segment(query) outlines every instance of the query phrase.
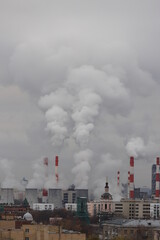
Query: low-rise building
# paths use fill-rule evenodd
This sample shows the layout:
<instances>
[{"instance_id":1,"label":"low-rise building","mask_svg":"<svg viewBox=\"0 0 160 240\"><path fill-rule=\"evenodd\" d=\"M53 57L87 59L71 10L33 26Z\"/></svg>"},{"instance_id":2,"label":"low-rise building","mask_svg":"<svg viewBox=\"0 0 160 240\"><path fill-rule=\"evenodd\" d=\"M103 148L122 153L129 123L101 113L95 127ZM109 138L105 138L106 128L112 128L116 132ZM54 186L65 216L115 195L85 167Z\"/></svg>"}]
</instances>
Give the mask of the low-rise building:
<instances>
[{"instance_id":1,"label":"low-rise building","mask_svg":"<svg viewBox=\"0 0 160 240\"><path fill-rule=\"evenodd\" d=\"M46 210L54 210L54 204L48 203L33 203L33 210L43 211Z\"/></svg>"},{"instance_id":2,"label":"low-rise building","mask_svg":"<svg viewBox=\"0 0 160 240\"><path fill-rule=\"evenodd\" d=\"M60 226L47 225L37 224L22 224L21 228L16 228L15 225L16 227L15 221L3 221L3 224L0 220L0 240L6 239L19 240L74 240L86 240L86 235L79 232L71 231L62 229L62 227Z\"/></svg>"},{"instance_id":3,"label":"low-rise building","mask_svg":"<svg viewBox=\"0 0 160 240\"><path fill-rule=\"evenodd\" d=\"M134 239L139 240L144 239L151 240L155 239L155 237L157 231L159 230L160 226L160 221L156 220L136 220L120 219L116 219L114 220L106 221L103 225L103 240L111 240L115 238L116 237L122 237L125 239ZM156 240L160 240L158 239L156 239Z\"/></svg>"}]
</instances>

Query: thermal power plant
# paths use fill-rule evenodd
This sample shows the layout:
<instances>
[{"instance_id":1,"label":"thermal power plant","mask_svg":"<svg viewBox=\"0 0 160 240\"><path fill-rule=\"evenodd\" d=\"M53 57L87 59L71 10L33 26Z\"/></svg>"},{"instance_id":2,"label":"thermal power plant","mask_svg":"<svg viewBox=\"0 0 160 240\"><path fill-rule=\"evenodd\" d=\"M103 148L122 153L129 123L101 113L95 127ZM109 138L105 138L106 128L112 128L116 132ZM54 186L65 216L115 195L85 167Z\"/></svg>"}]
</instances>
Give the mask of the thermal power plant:
<instances>
[{"instance_id":1,"label":"thermal power plant","mask_svg":"<svg viewBox=\"0 0 160 240\"><path fill-rule=\"evenodd\" d=\"M117 171L117 187L121 186L120 185L120 171Z\"/></svg>"},{"instance_id":2,"label":"thermal power plant","mask_svg":"<svg viewBox=\"0 0 160 240\"><path fill-rule=\"evenodd\" d=\"M62 189L56 189L52 188L54 189L49 189L48 192L48 203L52 203L54 204L54 208L62 208Z\"/></svg>"},{"instance_id":3,"label":"thermal power plant","mask_svg":"<svg viewBox=\"0 0 160 240\"><path fill-rule=\"evenodd\" d=\"M57 155L55 158L55 172L56 182L58 183L59 178L58 173L58 167L59 159Z\"/></svg>"},{"instance_id":4,"label":"thermal power plant","mask_svg":"<svg viewBox=\"0 0 160 240\"><path fill-rule=\"evenodd\" d=\"M157 157L156 162L156 184L155 197L158 198L159 198L160 194L158 193L160 193L159 186L160 179L159 178L159 168L160 162L159 161L159 157Z\"/></svg>"},{"instance_id":5,"label":"thermal power plant","mask_svg":"<svg viewBox=\"0 0 160 240\"><path fill-rule=\"evenodd\" d=\"M37 203L38 201L38 192L37 188L26 188L25 192L26 194L25 193L25 198L26 198L31 208L33 208L33 203Z\"/></svg>"},{"instance_id":6,"label":"thermal power plant","mask_svg":"<svg viewBox=\"0 0 160 240\"><path fill-rule=\"evenodd\" d=\"M14 195L13 188L1 188L0 193L0 203L10 204L14 204Z\"/></svg>"},{"instance_id":7,"label":"thermal power plant","mask_svg":"<svg viewBox=\"0 0 160 240\"><path fill-rule=\"evenodd\" d=\"M134 199L134 158L132 155L130 158L130 192L129 197L132 199Z\"/></svg>"}]
</instances>

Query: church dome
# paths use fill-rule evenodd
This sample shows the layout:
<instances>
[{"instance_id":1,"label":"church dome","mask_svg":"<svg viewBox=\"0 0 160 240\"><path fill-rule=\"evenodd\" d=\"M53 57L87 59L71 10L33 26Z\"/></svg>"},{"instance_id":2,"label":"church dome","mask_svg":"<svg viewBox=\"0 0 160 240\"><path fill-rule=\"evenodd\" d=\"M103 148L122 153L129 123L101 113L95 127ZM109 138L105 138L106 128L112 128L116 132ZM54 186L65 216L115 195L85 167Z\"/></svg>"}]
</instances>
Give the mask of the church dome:
<instances>
[{"instance_id":1,"label":"church dome","mask_svg":"<svg viewBox=\"0 0 160 240\"><path fill-rule=\"evenodd\" d=\"M32 215L28 212L24 214L23 219L27 221L33 221L33 219Z\"/></svg>"}]
</instances>

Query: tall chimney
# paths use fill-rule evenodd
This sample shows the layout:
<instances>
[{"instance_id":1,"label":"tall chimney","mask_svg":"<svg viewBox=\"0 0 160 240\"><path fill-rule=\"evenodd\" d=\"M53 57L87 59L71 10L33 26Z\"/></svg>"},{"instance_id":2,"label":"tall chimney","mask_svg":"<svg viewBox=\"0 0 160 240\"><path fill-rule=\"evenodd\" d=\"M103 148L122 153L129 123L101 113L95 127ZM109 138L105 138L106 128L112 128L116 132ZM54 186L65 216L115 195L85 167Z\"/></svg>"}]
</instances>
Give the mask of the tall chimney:
<instances>
[{"instance_id":1,"label":"tall chimney","mask_svg":"<svg viewBox=\"0 0 160 240\"><path fill-rule=\"evenodd\" d=\"M42 190L42 202L45 203L47 202L48 194L48 190L44 188ZM48 175L48 159L46 156L43 160L43 162L45 169L45 176L47 179Z\"/></svg>"},{"instance_id":2,"label":"tall chimney","mask_svg":"<svg viewBox=\"0 0 160 240\"><path fill-rule=\"evenodd\" d=\"M58 162L59 160L57 155L55 158L55 170L56 182L58 183L59 178L58 173Z\"/></svg>"},{"instance_id":3,"label":"tall chimney","mask_svg":"<svg viewBox=\"0 0 160 240\"><path fill-rule=\"evenodd\" d=\"M129 197L132 199L134 199L134 158L132 155L130 158L130 192Z\"/></svg>"},{"instance_id":4,"label":"tall chimney","mask_svg":"<svg viewBox=\"0 0 160 240\"><path fill-rule=\"evenodd\" d=\"M47 179L48 175L48 158L46 156L43 160L43 162L45 169L45 176Z\"/></svg>"},{"instance_id":5,"label":"tall chimney","mask_svg":"<svg viewBox=\"0 0 160 240\"><path fill-rule=\"evenodd\" d=\"M128 197L129 199L130 191L130 171L128 171Z\"/></svg>"},{"instance_id":6,"label":"tall chimney","mask_svg":"<svg viewBox=\"0 0 160 240\"><path fill-rule=\"evenodd\" d=\"M109 177L106 177L105 192L108 193L109 191L108 178Z\"/></svg>"},{"instance_id":7,"label":"tall chimney","mask_svg":"<svg viewBox=\"0 0 160 240\"><path fill-rule=\"evenodd\" d=\"M160 164L159 157L157 157L156 162L156 184L155 197L158 198L159 198L159 194L160 196L159 191L160 193L159 188L159 181L160 183L159 174L159 166Z\"/></svg>"},{"instance_id":8,"label":"tall chimney","mask_svg":"<svg viewBox=\"0 0 160 240\"><path fill-rule=\"evenodd\" d=\"M120 182L120 171L117 171L117 185L119 188Z\"/></svg>"}]
</instances>

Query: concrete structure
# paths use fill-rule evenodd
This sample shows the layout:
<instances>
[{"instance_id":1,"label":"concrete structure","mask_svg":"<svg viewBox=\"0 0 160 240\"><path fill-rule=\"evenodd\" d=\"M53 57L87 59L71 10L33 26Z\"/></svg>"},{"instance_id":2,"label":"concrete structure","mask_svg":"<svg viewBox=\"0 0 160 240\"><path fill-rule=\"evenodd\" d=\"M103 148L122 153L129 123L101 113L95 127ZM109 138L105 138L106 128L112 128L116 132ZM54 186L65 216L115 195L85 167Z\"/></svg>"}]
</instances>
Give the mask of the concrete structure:
<instances>
[{"instance_id":1,"label":"concrete structure","mask_svg":"<svg viewBox=\"0 0 160 240\"><path fill-rule=\"evenodd\" d=\"M14 204L14 197L13 188L1 188L0 191L0 203L13 204Z\"/></svg>"},{"instance_id":2,"label":"concrete structure","mask_svg":"<svg viewBox=\"0 0 160 240\"><path fill-rule=\"evenodd\" d=\"M48 192L48 203L50 203L54 204L54 208L62 208L62 189L49 189Z\"/></svg>"},{"instance_id":3,"label":"concrete structure","mask_svg":"<svg viewBox=\"0 0 160 240\"><path fill-rule=\"evenodd\" d=\"M159 240L159 238L156 239L155 236L155 231L156 233L160 226L160 222L157 220L134 220L120 219L116 219L111 221L106 221L103 225L103 240L109 239L110 240L114 239L117 237L121 237L124 239L133 239L140 240L144 239L151 240L155 240L153 239Z\"/></svg>"},{"instance_id":4,"label":"concrete structure","mask_svg":"<svg viewBox=\"0 0 160 240\"><path fill-rule=\"evenodd\" d=\"M48 203L33 203L33 210L43 211L46 210L50 210L50 211L54 210L54 204Z\"/></svg>"},{"instance_id":5,"label":"concrete structure","mask_svg":"<svg viewBox=\"0 0 160 240\"><path fill-rule=\"evenodd\" d=\"M26 188L25 193L25 197L27 200L30 206L30 208L33 208L33 203L37 203L38 201L38 190L35 188Z\"/></svg>"}]
</instances>

